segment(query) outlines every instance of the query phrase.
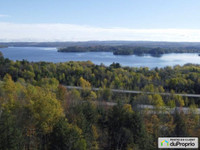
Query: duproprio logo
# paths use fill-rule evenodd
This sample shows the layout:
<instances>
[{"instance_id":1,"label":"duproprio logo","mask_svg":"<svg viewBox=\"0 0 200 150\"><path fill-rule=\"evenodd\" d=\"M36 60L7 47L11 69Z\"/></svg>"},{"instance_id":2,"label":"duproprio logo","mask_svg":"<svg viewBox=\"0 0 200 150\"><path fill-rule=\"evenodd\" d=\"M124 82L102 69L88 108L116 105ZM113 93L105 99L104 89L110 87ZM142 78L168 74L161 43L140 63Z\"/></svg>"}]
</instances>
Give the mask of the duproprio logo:
<instances>
[{"instance_id":1,"label":"duproprio logo","mask_svg":"<svg viewBox=\"0 0 200 150\"><path fill-rule=\"evenodd\" d=\"M159 137L158 140L158 148L162 149L169 148L177 148L192 149L198 149L199 145L198 147L198 137Z\"/></svg>"},{"instance_id":2,"label":"duproprio logo","mask_svg":"<svg viewBox=\"0 0 200 150\"><path fill-rule=\"evenodd\" d=\"M161 145L162 147L164 143L168 144L166 145L169 146L169 142L167 140L163 140L161 143Z\"/></svg>"}]
</instances>

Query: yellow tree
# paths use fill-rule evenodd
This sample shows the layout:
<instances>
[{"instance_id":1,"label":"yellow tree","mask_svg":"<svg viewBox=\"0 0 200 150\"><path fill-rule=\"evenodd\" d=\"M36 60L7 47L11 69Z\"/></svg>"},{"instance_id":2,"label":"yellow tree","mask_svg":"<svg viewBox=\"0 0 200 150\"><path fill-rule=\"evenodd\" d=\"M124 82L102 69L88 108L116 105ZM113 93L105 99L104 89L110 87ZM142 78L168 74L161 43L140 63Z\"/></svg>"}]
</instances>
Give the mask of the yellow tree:
<instances>
[{"instance_id":1,"label":"yellow tree","mask_svg":"<svg viewBox=\"0 0 200 150\"><path fill-rule=\"evenodd\" d=\"M42 132L47 133L51 132L52 129L55 124L60 118L64 116L63 110L61 106L60 101L56 99L56 95L39 87L36 87L36 88L32 90L36 90L35 92L33 91L33 96L32 94L30 98L31 98L29 107L32 114L33 119L35 124L37 128L39 128Z\"/></svg>"},{"instance_id":2,"label":"yellow tree","mask_svg":"<svg viewBox=\"0 0 200 150\"><path fill-rule=\"evenodd\" d=\"M82 77L80 77L79 82L80 86L84 89L91 89L91 85L89 81L86 80Z\"/></svg>"},{"instance_id":3,"label":"yellow tree","mask_svg":"<svg viewBox=\"0 0 200 150\"><path fill-rule=\"evenodd\" d=\"M91 93L91 86L90 82L86 80L82 77L79 79L79 84L83 89L81 94L84 99L86 100L90 100L91 98L94 99L95 98L96 100L96 94L95 93Z\"/></svg>"}]
</instances>

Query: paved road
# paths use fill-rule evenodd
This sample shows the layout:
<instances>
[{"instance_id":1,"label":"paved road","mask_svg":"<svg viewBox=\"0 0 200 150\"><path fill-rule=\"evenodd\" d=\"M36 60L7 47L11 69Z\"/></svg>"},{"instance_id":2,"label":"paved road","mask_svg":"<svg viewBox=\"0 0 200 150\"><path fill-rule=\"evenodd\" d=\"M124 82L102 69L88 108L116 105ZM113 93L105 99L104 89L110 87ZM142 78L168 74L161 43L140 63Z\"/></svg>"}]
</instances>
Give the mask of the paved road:
<instances>
[{"instance_id":1,"label":"paved road","mask_svg":"<svg viewBox=\"0 0 200 150\"><path fill-rule=\"evenodd\" d=\"M185 114L189 114L193 113L194 114L198 114L199 116L200 112L200 108L193 109L188 107L177 107L171 108L167 106L159 107L156 108L156 107L152 105L148 105L138 104L137 107L138 110L145 110L150 114L166 114L171 113L169 114L174 114L176 111L180 113L181 112L183 112Z\"/></svg>"},{"instance_id":2,"label":"paved road","mask_svg":"<svg viewBox=\"0 0 200 150\"><path fill-rule=\"evenodd\" d=\"M173 94L169 93L165 93L151 92L138 91L130 90L113 89L109 89L113 92L122 93L126 93L139 94L143 94L141 93L148 94L156 94L165 95L169 95L169 96ZM172 95L177 95L185 97L193 97L200 98L200 94L187 94L175 93ZM79 90L83 89L82 87L78 86L64 86L68 89L81 89ZM99 88L92 88L93 91L97 91L101 89Z\"/></svg>"},{"instance_id":3,"label":"paved road","mask_svg":"<svg viewBox=\"0 0 200 150\"><path fill-rule=\"evenodd\" d=\"M177 111L179 112L183 112L185 114L189 114L193 111L194 114L200 114L200 108L199 108L192 110L190 108L188 107L180 107L170 108L166 106L158 108L154 107L156 106L150 105L139 104L136 106L138 110L148 110L146 111L150 114L154 114L158 113L163 114L169 114L167 113L173 114ZM157 93L151 92L135 91L125 90L113 89L109 89L113 92L124 93L130 93L139 94L143 93L148 94L152 94L169 95L173 95L170 93ZM98 105L102 105L112 107L118 104L115 102L97 101L93 101ZM174 95L178 95L188 97L200 97L200 95L198 94L179 94L175 93ZM71 89L83 89L82 87L76 86L65 86L66 88ZM98 88L92 88L92 90L96 91L101 90Z\"/></svg>"}]
</instances>

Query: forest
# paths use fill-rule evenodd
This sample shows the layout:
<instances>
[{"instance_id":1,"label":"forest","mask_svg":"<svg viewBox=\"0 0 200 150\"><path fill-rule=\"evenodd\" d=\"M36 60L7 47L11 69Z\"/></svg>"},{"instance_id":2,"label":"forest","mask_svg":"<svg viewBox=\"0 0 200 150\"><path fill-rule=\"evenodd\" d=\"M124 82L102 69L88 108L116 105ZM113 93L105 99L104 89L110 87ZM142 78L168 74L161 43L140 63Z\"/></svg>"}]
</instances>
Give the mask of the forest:
<instances>
[{"instance_id":1,"label":"forest","mask_svg":"<svg viewBox=\"0 0 200 150\"><path fill-rule=\"evenodd\" d=\"M137 55L141 56L146 54L150 54L152 56L158 57L162 55L162 54L175 53L200 53L200 48L198 47L191 47L193 46L187 47L173 47L169 48L167 47L163 48L159 47L145 47L129 46L125 45L121 46L104 46L101 45L97 46L91 46L87 47L83 46L71 46L64 48L60 48L59 47L58 52L113 52L114 55Z\"/></svg>"},{"instance_id":2,"label":"forest","mask_svg":"<svg viewBox=\"0 0 200 150\"><path fill-rule=\"evenodd\" d=\"M165 136L178 136L182 137L187 136L200 137L200 114L196 113L200 103L200 98L182 97L174 93L181 93L200 94L200 65L188 64L181 66L167 67L150 69L146 67L137 68L133 67L122 67L119 63L114 63L109 66L102 65L96 65L89 61L85 62L73 62L57 63L43 62L13 61L3 57L2 53L0 53L0 150L99 150L153 150L157 149L157 138ZM134 94L114 93L110 89L118 89L135 90L151 92L155 92L155 94ZM183 108L185 107L189 108L188 114L181 111L170 112L162 108L175 108L178 107ZM154 106L153 114L148 108L141 110L136 107L141 104ZM82 90L72 89L67 89L64 85L78 86L82 87ZM171 95L160 95L161 91L171 93ZM115 102L115 106L110 106L105 102ZM93 91L92 87L100 88L100 91Z\"/></svg>"}]
</instances>

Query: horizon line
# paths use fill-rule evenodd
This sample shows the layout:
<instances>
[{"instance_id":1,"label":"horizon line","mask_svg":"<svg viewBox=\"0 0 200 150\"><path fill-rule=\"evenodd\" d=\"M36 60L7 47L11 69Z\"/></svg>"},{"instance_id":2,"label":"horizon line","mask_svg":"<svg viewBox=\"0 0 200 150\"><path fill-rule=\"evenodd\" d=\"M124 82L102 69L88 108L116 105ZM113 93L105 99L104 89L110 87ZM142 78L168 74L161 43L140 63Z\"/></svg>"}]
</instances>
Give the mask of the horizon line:
<instances>
[{"instance_id":1,"label":"horizon line","mask_svg":"<svg viewBox=\"0 0 200 150\"><path fill-rule=\"evenodd\" d=\"M80 41L76 40L78 41L0 41L0 43L81 43L96 42L144 42L159 43L200 43L200 41L193 41L195 42L191 41L158 41L154 40L156 41L152 40L92 40Z\"/></svg>"}]
</instances>

